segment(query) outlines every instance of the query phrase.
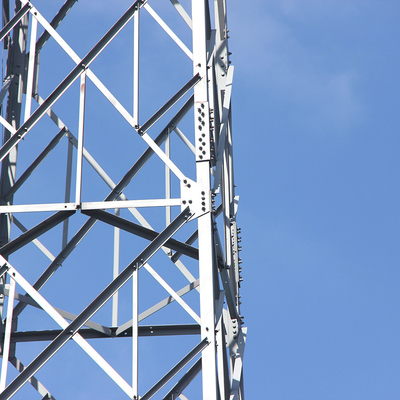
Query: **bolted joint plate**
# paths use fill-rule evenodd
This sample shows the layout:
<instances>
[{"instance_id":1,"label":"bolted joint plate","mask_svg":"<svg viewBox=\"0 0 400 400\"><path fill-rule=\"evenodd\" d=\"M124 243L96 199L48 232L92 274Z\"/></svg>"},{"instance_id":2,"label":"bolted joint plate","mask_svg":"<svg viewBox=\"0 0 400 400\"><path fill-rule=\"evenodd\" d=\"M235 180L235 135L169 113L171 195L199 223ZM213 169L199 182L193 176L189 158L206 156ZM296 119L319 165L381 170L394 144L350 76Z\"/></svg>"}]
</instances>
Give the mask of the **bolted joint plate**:
<instances>
[{"instance_id":1,"label":"bolted joint plate","mask_svg":"<svg viewBox=\"0 0 400 400\"><path fill-rule=\"evenodd\" d=\"M225 337L226 343L226 347L229 347L234 346L235 342L236 343L239 336L240 335L241 327L240 321L237 319L230 319L227 313L225 313L224 318L225 331L226 333Z\"/></svg>"},{"instance_id":2,"label":"bolted joint plate","mask_svg":"<svg viewBox=\"0 0 400 400\"><path fill-rule=\"evenodd\" d=\"M239 240L238 239L238 230L237 225L235 219L232 219L230 225L231 239L232 251L232 255L235 265L235 267L238 267L238 263L240 247L238 244Z\"/></svg>"},{"instance_id":3,"label":"bolted joint plate","mask_svg":"<svg viewBox=\"0 0 400 400\"><path fill-rule=\"evenodd\" d=\"M195 135L196 161L209 161L211 157L210 144L210 113L209 106L208 102L195 102Z\"/></svg>"},{"instance_id":4,"label":"bolted joint plate","mask_svg":"<svg viewBox=\"0 0 400 400\"><path fill-rule=\"evenodd\" d=\"M210 212L211 208L211 191L203 188L196 182L188 178L181 181L181 209L182 211L189 206L194 218L196 218L208 212Z\"/></svg>"}]
</instances>

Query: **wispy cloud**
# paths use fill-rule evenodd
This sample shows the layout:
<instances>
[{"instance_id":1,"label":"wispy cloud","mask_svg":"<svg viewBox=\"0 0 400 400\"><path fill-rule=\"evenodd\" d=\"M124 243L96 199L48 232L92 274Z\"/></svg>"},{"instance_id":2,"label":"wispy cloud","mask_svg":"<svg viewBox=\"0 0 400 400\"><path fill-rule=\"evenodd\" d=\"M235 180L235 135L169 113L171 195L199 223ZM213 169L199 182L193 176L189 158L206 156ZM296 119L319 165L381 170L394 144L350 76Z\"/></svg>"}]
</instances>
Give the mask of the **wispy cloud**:
<instances>
[{"instance_id":1,"label":"wispy cloud","mask_svg":"<svg viewBox=\"0 0 400 400\"><path fill-rule=\"evenodd\" d=\"M334 7L336 2L305 1L282 1L272 4L258 1L247 4L245 12L252 18L245 18L239 12L239 8L230 8L230 12L232 30L234 52L234 63L239 65L242 73L250 86L267 93L269 98L274 97L278 101L293 105L301 112L311 131L321 131L322 127L328 127L329 131L346 131L358 124L363 117L363 108L362 101L356 90L357 81L362 78L356 66L348 60L336 62L334 55L329 53L332 42L327 42L325 48L319 36L326 25L353 13L353 7ZM341 54L341 49L334 48L334 52Z\"/></svg>"}]
</instances>

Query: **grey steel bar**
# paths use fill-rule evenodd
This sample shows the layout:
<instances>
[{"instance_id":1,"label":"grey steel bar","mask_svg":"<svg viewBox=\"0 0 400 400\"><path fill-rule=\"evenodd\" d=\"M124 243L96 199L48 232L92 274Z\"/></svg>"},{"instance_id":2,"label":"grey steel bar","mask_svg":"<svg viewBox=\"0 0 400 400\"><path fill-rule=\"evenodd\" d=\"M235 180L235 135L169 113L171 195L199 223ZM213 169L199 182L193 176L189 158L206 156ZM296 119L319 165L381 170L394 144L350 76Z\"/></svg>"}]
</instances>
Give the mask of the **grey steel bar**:
<instances>
[{"instance_id":1,"label":"grey steel bar","mask_svg":"<svg viewBox=\"0 0 400 400\"><path fill-rule=\"evenodd\" d=\"M86 69L118 33L130 20L132 18L138 7L142 6L147 0L136 0L133 4L113 26L88 53L81 61L68 75L37 109L33 112L31 116L0 149L0 161L4 159L4 158L9 152L30 130L37 122L51 107L59 98Z\"/></svg>"},{"instance_id":2,"label":"grey steel bar","mask_svg":"<svg viewBox=\"0 0 400 400\"><path fill-rule=\"evenodd\" d=\"M139 337L188 335L200 335L200 326L195 324L190 324L188 325L163 325L141 326L138 327ZM11 337L11 342L29 342L52 341L63 332L60 328L55 330L29 331L12 332ZM83 338L88 339L111 338L115 338L132 337L132 327L124 331L117 335L115 333L115 328L107 328L115 334L110 335L104 332L89 328L82 328L77 331Z\"/></svg>"},{"instance_id":3,"label":"grey steel bar","mask_svg":"<svg viewBox=\"0 0 400 400\"><path fill-rule=\"evenodd\" d=\"M65 135L67 131L64 127L51 141L48 145L36 159L24 172L5 195L4 198L5 201L8 201L21 186L46 157L55 147Z\"/></svg>"},{"instance_id":4,"label":"grey steel bar","mask_svg":"<svg viewBox=\"0 0 400 400\"><path fill-rule=\"evenodd\" d=\"M43 396L42 400L44 399L49 400L56 400L47 389L35 376L32 376L29 382L34 389L41 395L43 395ZM25 367L18 358L14 357L9 359L9 361L20 373Z\"/></svg>"},{"instance_id":5,"label":"grey steel bar","mask_svg":"<svg viewBox=\"0 0 400 400\"><path fill-rule=\"evenodd\" d=\"M198 236L198 231L196 230L185 242L186 245L189 245L193 243L197 240ZM175 263L181 256L184 253L177 251L176 252L171 258L171 261Z\"/></svg>"},{"instance_id":6,"label":"grey steel bar","mask_svg":"<svg viewBox=\"0 0 400 400\"><path fill-rule=\"evenodd\" d=\"M147 392L139 399L144 400L148 400L152 397L171 379L186 365L198 354L204 349L208 346L209 343L206 337L196 346L180 361L162 378Z\"/></svg>"},{"instance_id":7,"label":"grey steel bar","mask_svg":"<svg viewBox=\"0 0 400 400\"><path fill-rule=\"evenodd\" d=\"M87 320L85 324L86 327L99 332L108 336L112 336L114 331L106 326L97 323L90 320ZM76 314L73 314L67 311L54 307L54 308L63 318L71 321L75 319L77 316Z\"/></svg>"},{"instance_id":8,"label":"grey steel bar","mask_svg":"<svg viewBox=\"0 0 400 400\"><path fill-rule=\"evenodd\" d=\"M0 400L10 399L54 354L70 340L73 335L110 299L112 295L128 281L134 271L146 263L151 257L187 220L191 216L190 211L188 207L183 211L138 255L91 303L69 325L29 364L23 372L12 381L0 395Z\"/></svg>"},{"instance_id":9,"label":"grey steel bar","mask_svg":"<svg viewBox=\"0 0 400 400\"><path fill-rule=\"evenodd\" d=\"M214 247L216 248L216 252L215 256L217 260L216 262L218 265L221 279L225 292L226 301L228 308L229 314L232 319L239 319L239 314L236 305L235 299L235 295L233 290L229 273L234 269L234 265L227 265L227 263L222 252L222 245L217 231L214 235Z\"/></svg>"},{"instance_id":10,"label":"grey steel bar","mask_svg":"<svg viewBox=\"0 0 400 400\"><path fill-rule=\"evenodd\" d=\"M220 274L222 282L225 292L226 300L228 307L229 312L232 319L239 319L239 314L238 314L235 302L234 294L232 288L230 279L228 274L228 270L221 266L220 270Z\"/></svg>"},{"instance_id":11,"label":"grey steel bar","mask_svg":"<svg viewBox=\"0 0 400 400\"><path fill-rule=\"evenodd\" d=\"M178 101L199 81L201 80L200 74L196 74L166 103L147 121L140 127L138 132L141 134L145 133L155 123Z\"/></svg>"},{"instance_id":12,"label":"grey steel bar","mask_svg":"<svg viewBox=\"0 0 400 400\"><path fill-rule=\"evenodd\" d=\"M85 210L81 213L90 216L126 231L134 234L141 237L149 240L153 240L159 233L155 231L129 221L123 218L109 213L105 211L99 210ZM165 246L188 256L195 259L198 259L198 249L195 248L189 245L174 239L169 239L165 244Z\"/></svg>"},{"instance_id":13,"label":"grey steel bar","mask_svg":"<svg viewBox=\"0 0 400 400\"><path fill-rule=\"evenodd\" d=\"M71 198L71 193L72 171L73 149L73 145L70 140L68 140L67 153L67 164L66 171L65 190L65 194L64 199L65 203L69 203ZM69 220L65 220L63 226L62 244L62 248L65 248L68 242L68 234Z\"/></svg>"},{"instance_id":14,"label":"grey steel bar","mask_svg":"<svg viewBox=\"0 0 400 400\"><path fill-rule=\"evenodd\" d=\"M49 341L53 341L56 337L62 333L62 329L58 329L54 330L21 331L12 333L11 341L16 343L23 342L32 342ZM108 338L114 337L92 329L84 328L77 331L82 337L86 339L103 338Z\"/></svg>"},{"instance_id":15,"label":"grey steel bar","mask_svg":"<svg viewBox=\"0 0 400 400\"><path fill-rule=\"evenodd\" d=\"M6 265L8 264L4 264L4 265L0 267L0 277L2 277L9 269L10 268Z\"/></svg>"},{"instance_id":16,"label":"grey steel bar","mask_svg":"<svg viewBox=\"0 0 400 400\"><path fill-rule=\"evenodd\" d=\"M176 325L142 326L138 326L139 332L139 336L143 337L156 336L194 335L200 334L200 326L196 324L189 324L185 325ZM132 325L131 327L119 333L116 337L132 336Z\"/></svg>"},{"instance_id":17,"label":"grey steel bar","mask_svg":"<svg viewBox=\"0 0 400 400\"><path fill-rule=\"evenodd\" d=\"M0 32L0 41L4 39L4 38L18 23L32 7L30 3L28 3L18 11L14 16L4 27Z\"/></svg>"},{"instance_id":18,"label":"grey steel bar","mask_svg":"<svg viewBox=\"0 0 400 400\"><path fill-rule=\"evenodd\" d=\"M71 10L72 6L79 0L67 0L64 4L60 9L53 19L50 24L54 29L58 29L57 28L68 13ZM36 54L38 54L51 36L47 31L44 31L43 33L37 41L36 46Z\"/></svg>"},{"instance_id":19,"label":"grey steel bar","mask_svg":"<svg viewBox=\"0 0 400 400\"><path fill-rule=\"evenodd\" d=\"M58 255L49 266L38 279L33 286L36 290L40 290L43 286L56 270L60 267L62 263L79 243L83 238L89 231L96 222L95 218L91 218L85 222L85 223L69 242L65 247ZM15 307L14 312L14 316L18 316L22 312L26 306L26 304L19 302Z\"/></svg>"},{"instance_id":20,"label":"grey steel bar","mask_svg":"<svg viewBox=\"0 0 400 400\"><path fill-rule=\"evenodd\" d=\"M0 254L6 257L16 251L55 226L61 222L68 218L75 213L75 210L69 210L67 211L60 211L48 218L10 242L0 248Z\"/></svg>"},{"instance_id":21,"label":"grey steel bar","mask_svg":"<svg viewBox=\"0 0 400 400\"><path fill-rule=\"evenodd\" d=\"M3 86L0 93L0 103L2 103L5 96L8 91L8 89L13 81L15 76L16 75L10 75L5 78Z\"/></svg>"},{"instance_id":22,"label":"grey steel bar","mask_svg":"<svg viewBox=\"0 0 400 400\"><path fill-rule=\"evenodd\" d=\"M9 21L9 0L3 0L2 3L2 11L3 19L2 23L3 29ZM4 49L7 50L9 38L6 38L8 39L4 41Z\"/></svg>"},{"instance_id":23,"label":"grey steel bar","mask_svg":"<svg viewBox=\"0 0 400 400\"><path fill-rule=\"evenodd\" d=\"M187 372L168 393L167 395L163 397L163 400L174 400L178 398L179 396L183 391L198 374L201 371L202 367L202 362L201 364L202 359L200 357L200 359L196 361L196 362Z\"/></svg>"}]
</instances>

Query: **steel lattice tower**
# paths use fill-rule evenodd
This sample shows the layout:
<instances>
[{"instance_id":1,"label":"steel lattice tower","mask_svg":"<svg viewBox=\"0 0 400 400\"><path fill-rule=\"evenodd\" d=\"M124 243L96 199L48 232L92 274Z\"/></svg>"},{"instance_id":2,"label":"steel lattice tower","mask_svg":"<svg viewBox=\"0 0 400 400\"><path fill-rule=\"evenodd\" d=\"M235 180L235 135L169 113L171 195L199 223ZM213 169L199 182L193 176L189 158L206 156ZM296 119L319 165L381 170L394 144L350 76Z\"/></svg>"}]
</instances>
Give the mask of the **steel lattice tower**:
<instances>
[{"instance_id":1,"label":"steel lattice tower","mask_svg":"<svg viewBox=\"0 0 400 400\"><path fill-rule=\"evenodd\" d=\"M240 249L236 216L238 201L234 187L231 114L233 66L229 62L226 0L137 0L115 18L114 11L122 5L113 3L108 26L106 7L101 20L87 10L104 7L103 2L68 0L64 3L16 0L15 5L3 0L3 28L0 33L3 44L3 84L1 94L3 140L0 152L1 168L0 203L0 267L1 357L0 399L68 399L86 391L86 398L100 398L95 390L114 390L113 398L148 399L152 398L226 400L243 399L243 358L246 336L240 311Z\"/></svg>"}]
</instances>

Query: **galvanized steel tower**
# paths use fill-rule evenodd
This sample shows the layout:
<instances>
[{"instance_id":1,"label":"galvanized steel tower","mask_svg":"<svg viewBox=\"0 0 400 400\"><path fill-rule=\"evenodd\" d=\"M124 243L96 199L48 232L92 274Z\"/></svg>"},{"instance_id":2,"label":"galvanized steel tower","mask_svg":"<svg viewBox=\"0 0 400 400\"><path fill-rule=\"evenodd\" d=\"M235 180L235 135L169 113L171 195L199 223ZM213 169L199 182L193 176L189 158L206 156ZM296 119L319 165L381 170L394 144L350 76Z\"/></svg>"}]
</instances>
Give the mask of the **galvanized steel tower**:
<instances>
[{"instance_id":1,"label":"galvanized steel tower","mask_svg":"<svg viewBox=\"0 0 400 400\"><path fill-rule=\"evenodd\" d=\"M53 1L3 0L3 28L0 33L3 44L3 85L0 93L2 129L0 203L0 267L1 357L0 399L128 398L145 400L152 398L226 400L243 399L243 359L246 335L240 310L240 249L236 216L238 201L234 186L231 111L233 68L229 60L226 0L137 0L132 4L81 0Z\"/></svg>"}]
</instances>

